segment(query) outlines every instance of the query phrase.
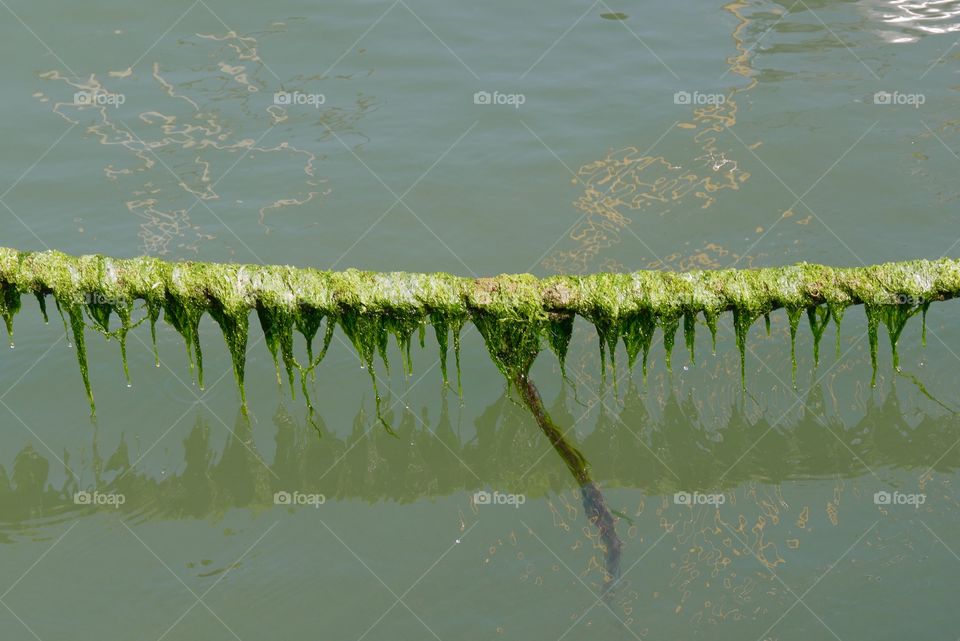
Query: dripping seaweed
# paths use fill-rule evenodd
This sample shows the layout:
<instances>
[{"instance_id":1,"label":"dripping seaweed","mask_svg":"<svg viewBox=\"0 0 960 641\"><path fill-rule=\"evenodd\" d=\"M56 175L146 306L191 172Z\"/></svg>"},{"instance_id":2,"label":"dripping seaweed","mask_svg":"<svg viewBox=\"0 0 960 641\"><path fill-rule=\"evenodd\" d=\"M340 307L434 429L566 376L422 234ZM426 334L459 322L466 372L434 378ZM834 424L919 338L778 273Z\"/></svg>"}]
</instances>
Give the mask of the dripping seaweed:
<instances>
[{"instance_id":1,"label":"dripping seaweed","mask_svg":"<svg viewBox=\"0 0 960 641\"><path fill-rule=\"evenodd\" d=\"M294 315L288 310L282 307L269 307L262 302L258 302L256 309L261 328L264 333L265 342L271 354L275 367L278 385L282 385L280 361L282 359L292 397L294 393L294 370L297 365L293 353Z\"/></svg>"},{"instance_id":2,"label":"dripping seaweed","mask_svg":"<svg viewBox=\"0 0 960 641\"><path fill-rule=\"evenodd\" d=\"M22 305L21 300L21 292L16 284L5 282L0 283L0 313L3 317L10 344L13 345L13 338L14 334L13 323L14 316L20 311Z\"/></svg>"},{"instance_id":3,"label":"dripping seaweed","mask_svg":"<svg viewBox=\"0 0 960 641\"><path fill-rule=\"evenodd\" d=\"M45 324L49 322L49 318L46 305L46 292L36 291L34 294L37 301Z\"/></svg>"},{"instance_id":4,"label":"dripping seaweed","mask_svg":"<svg viewBox=\"0 0 960 641\"><path fill-rule=\"evenodd\" d=\"M679 328L680 316L673 314L662 316L660 324L663 331L663 342L665 353L665 363L668 371L672 371L672 352L675 344L676 334Z\"/></svg>"},{"instance_id":5,"label":"dripping seaweed","mask_svg":"<svg viewBox=\"0 0 960 641\"><path fill-rule=\"evenodd\" d=\"M323 321L324 315L302 305L296 313L292 315L296 329L302 335L305 340L307 353L308 363L314 363L313 346L313 341ZM325 340L324 348L329 345Z\"/></svg>"},{"instance_id":6,"label":"dripping seaweed","mask_svg":"<svg viewBox=\"0 0 960 641\"><path fill-rule=\"evenodd\" d=\"M796 357L796 338L802 312L802 308L793 306L787 306L786 311L789 325L790 337L791 367L792 384L795 389L796 387L797 362Z\"/></svg>"},{"instance_id":7,"label":"dripping seaweed","mask_svg":"<svg viewBox=\"0 0 960 641\"><path fill-rule=\"evenodd\" d=\"M441 371L443 386L446 389L449 385L447 361L450 327L450 321L443 315L435 312L430 315L431 324L434 330L435 336L439 349L439 360Z\"/></svg>"},{"instance_id":8,"label":"dripping seaweed","mask_svg":"<svg viewBox=\"0 0 960 641\"><path fill-rule=\"evenodd\" d=\"M621 329L621 333L628 357L628 366L632 369L638 356L642 351L642 369L644 381L647 374L648 357L656 327L656 317L651 309L641 309L625 317Z\"/></svg>"},{"instance_id":9,"label":"dripping seaweed","mask_svg":"<svg viewBox=\"0 0 960 641\"><path fill-rule=\"evenodd\" d=\"M814 337L814 361L819 359L819 342L831 317L838 329L846 307L864 304L874 368L879 323L887 327L895 367L898 363L896 345L909 318L919 312L925 317L929 303L960 296L960 260L920 260L852 268L804 264L764 269L613 274L539 278L526 274L473 279L444 274L377 273L352 270L333 272L305 268L189 262L172 263L153 258L116 259L99 255L74 257L56 251L28 252L0 248L0 310L11 333L22 294L52 295L77 352L81 375L93 409L84 338L86 319L100 332L119 339L124 362L126 334L139 323L131 321L132 302L144 301L157 363L156 324L161 315L183 338L189 362L203 386L203 364L199 325L205 313L217 323L229 348L239 395L244 400L244 371L250 311L256 311L280 379L282 362L292 394L294 373L300 371L302 389L329 347L336 325L341 327L368 370L378 399L374 364L377 354L387 367L388 336L394 335L407 376L414 369L410 354L414 331L421 336L426 323L432 324L441 355L441 373L448 386L446 357L452 332L460 393L460 339L463 326L470 321L479 329L490 357L510 385L526 374L545 345L556 355L565 376L565 359L576 316L594 324L605 369L607 352L612 364L619 341L623 340L631 370L642 352L644 372L655 329L662 328L668 365L675 335L682 320L685 341L693 360L696 316L702 314L715 346L716 323L721 313L732 311L744 387L747 333L755 320L785 307L791 324L791 360L795 372L795 329L800 313L806 310ZM293 355L293 329L306 339L308 361L302 366ZM328 320L319 356L314 354L314 341L324 318ZM108 326L115 313L121 324L117 330Z\"/></svg>"},{"instance_id":10,"label":"dripping seaweed","mask_svg":"<svg viewBox=\"0 0 960 641\"><path fill-rule=\"evenodd\" d=\"M355 313L346 313L340 316L340 325L358 353L364 368L368 371L374 393L377 418L390 433L395 435L394 431L382 414L382 401L377 382L377 375L375 369L375 355L379 352L384 361L385 366L388 366L386 351L387 335L381 318L376 315L363 315Z\"/></svg>"},{"instance_id":11,"label":"dripping seaweed","mask_svg":"<svg viewBox=\"0 0 960 641\"><path fill-rule=\"evenodd\" d=\"M820 343L830 318L830 309L825 306L807 307L807 315L809 324L813 338L813 354L815 367L819 365Z\"/></svg>"},{"instance_id":12,"label":"dripping seaweed","mask_svg":"<svg viewBox=\"0 0 960 641\"><path fill-rule=\"evenodd\" d=\"M241 401L241 407L246 409L245 378L245 364L248 335L249 318L246 310L232 312L226 309L217 300L209 309L210 315L220 327L226 343L227 348L231 356L233 370ZM197 354L199 358L199 338L196 343ZM202 370L200 374L202 387Z\"/></svg>"},{"instance_id":13,"label":"dripping seaweed","mask_svg":"<svg viewBox=\"0 0 960 641\"><path fill-rule=\"evenodd\" d=\"M566 380L567 377L565 363L566 357L574 326L575 317L571 314L555 314L549 319L549 324L547 338L551 349L557 357L562 377Z\"/></svg>"},{"instance_id":14,"label":"dripping seaweed","mask_svg":"<svg viewBox=\"0 0 960 641\"><path fill-rule=\"evenodd\" d=\"M163 307L165 321L173 327L184 339L187 356L191 370L196 370L198 382L200 389L204 389L202 351L199 336L199 323L204 310L200 307L189 302L185 302L172 295L168 295Z\"/></svg>"},{"instance_id":15,"label":"dripping seaweed","mask_svg":"<svg viewBox=\"0 0 960 641\"><path fill-rule=\"evenodd\" d=\"M839 359L841 355L841 327L845 311L845 307L836 304L832 304L829 306L831 316L835 324L835 356Z\"/></svg>"},{"instance_id":16,"label":"dripping seaweed","mask_svg":"<svg viewBox=\"0 0 960 641\"><path fill-rule=\"evenodd\" d=\"M759 315L746 308L737 307L733 309L733 322L736 342L739 353L740 362L741 384L742 390L746 391L746 349L747 337L750 328Z\"/></svg>"},{"instance_id":17,"label":"dripping seaweed","mask_svg":"<svg viewBox=\"0 0 960 641\"><path fill-rule=\"evenodd\" d=\"M75 303L64 303L67 313L79 364L81 375L91 411L91 416L95 415L96 409L89 373L84 332L85 326L83 315L82 307Z\"/></svg>"},{"instance_id":18,"label":"dripping seaweed","mask_svg":"<svg viewBox=\"0 0 960 641\"><path fill-rule=\"evenodd\" d=\"M695 342L696 320L696 314L688 312L683 316L685 343L687 347L690 359L692 364L695 364Z\"/></svg>"}]
</instances>

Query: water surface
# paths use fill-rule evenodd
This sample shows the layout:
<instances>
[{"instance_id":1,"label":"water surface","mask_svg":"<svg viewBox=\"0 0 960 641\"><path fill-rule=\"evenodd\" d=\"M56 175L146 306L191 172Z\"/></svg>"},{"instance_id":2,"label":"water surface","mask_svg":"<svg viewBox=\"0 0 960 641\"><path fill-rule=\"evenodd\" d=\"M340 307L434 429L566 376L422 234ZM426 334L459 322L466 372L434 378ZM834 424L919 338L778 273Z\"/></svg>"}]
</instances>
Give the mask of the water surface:
<instances>
[{"instance_id":1,"label":"water surface","mask_svg":"<svg viewBox=\"0 0 960 641\"><path fill-rule=\"evenodd\" d=\"M5 639L646 639L956 639L958 615L950 597L958 567L958 330L952 302L931 307L925 348L917 322L900 339L901 372L891 369L885 335L873 388L863 312L848 311L836 352L831 324L814 367L810 330L800 327L796 388L792 385L787 318L774 313L769 338L760 323L751 332L744 394L730 320L721 326L714 355L707 331L698 332L695 364L678 344L668 372L658 337L646 379L619 354L617 381L602 381L594 330L577 325L565 385L550 353L541 356L532 373L554 418L592 466L624 540L620 578L606 597L603 552L565 465L492 365L475 330L463 334L463 395L443 389L436 348L414 349L414 375L379 370L392 437L377 420L368 375L339 332L311 388L316 416L278 384L272 360L254 331L248 361L249 416L242 414L219 331L208 318L202 324L207 390L194 385L179 336L162 326L158 369L143 327L130 339L132 387L126 386L115 341L88 340L99 415L91 422L72 350L56 317L43 325L36 304L27 300L0 375L0 542L0 619ZM39 0L0 7L4 138L0 159L0 229L4 246L83 253L481 275L766 266L804 261L848 265L958 255L958 2L581 3L452 5L430 2L133 4L108 1L68 6ZM77 505L76 493L96 491L114 504ZM477 504L477 491L515 498L512 504ZM319 505L283 505L283 494L324 498ZM276 91L305 96L302 104L275 104ZM724 498L687 506L677 493ZM924 498L885 506L885 496Z\"/></svg>"}]
</instances>

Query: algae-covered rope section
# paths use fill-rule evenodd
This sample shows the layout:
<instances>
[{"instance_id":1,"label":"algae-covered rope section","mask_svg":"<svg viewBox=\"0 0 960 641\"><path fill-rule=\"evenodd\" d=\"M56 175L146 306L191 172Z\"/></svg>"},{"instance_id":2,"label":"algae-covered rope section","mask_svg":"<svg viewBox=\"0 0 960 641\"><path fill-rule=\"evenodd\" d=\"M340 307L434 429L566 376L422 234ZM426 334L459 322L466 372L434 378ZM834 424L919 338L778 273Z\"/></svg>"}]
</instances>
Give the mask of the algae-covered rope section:
<instances>
[{"instance_id":1,"label":"algae-covered rope section","mask_svg":"<svg viewBox=\"0 0 960 641\"><path fill-rule=\"evenodd\" d=\"M150 257L119 259L98 255L74 257L57 251L25 252L0 247L0 309L12 341L14 319L24 295L35 294L46 317L46 297L51 294L76 347L83 379L93 408L85 349L85 329L92 328L119 341L126 372L126 334L140 322L149 322L155 347L155 326L161 315L183 338L190 361L202 385L202 356L198 323L208 313L222 329L242 399L250 311L255 311L279 372L281 362L292 388L296 369L306 393L306 378L324 356L336 326L342 329L369 370L375 387L374 359L386 359L389 336L394 335L409 372L409 350L415 332L422 344L427 324L433 327L444 365L451 333L459 364L459 332L467 321L477 326L495 363L509 382L526 373L544 346L549 346L563 363L576 315L595 325L602 359L612 358L620 341L624 343L631 367L640 355L645 365L656 329L662 330L668 362L680 326L691 355L697 323L701 318L715 338L719 315L730 310L743 364L748 330L759 318L784 307L790 324L792 342L805 311L815 340L816 354L827 323L833 320L838 332L846 307L864 304L874 369L879 325L886 326L896 362L896 343L908 319L919 312L925 317L929 303L960 295L960 261L951 259L907 261L848 269L808 264L758 269L678 272L647 271L538 278L528 274L472 279L447 274L383 273L348 270L340 272L282 266L165 261ZM299 363L293 353L294 331L306 338L309 362ZM325 321L322 346L315 358L312 345ZM135 301L142 301L143 317L134 321ZM110 328L114 314L120 327Z\"/></svg>"}]
</instances>

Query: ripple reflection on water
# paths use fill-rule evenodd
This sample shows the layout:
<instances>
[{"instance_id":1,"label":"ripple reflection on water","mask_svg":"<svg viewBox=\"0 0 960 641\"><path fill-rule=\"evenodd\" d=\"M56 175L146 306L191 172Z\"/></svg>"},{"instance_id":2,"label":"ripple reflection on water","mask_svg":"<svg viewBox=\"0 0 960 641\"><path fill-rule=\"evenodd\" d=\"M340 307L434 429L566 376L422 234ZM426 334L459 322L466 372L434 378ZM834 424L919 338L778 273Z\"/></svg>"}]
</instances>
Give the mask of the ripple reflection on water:
<instances>
[{"instance_id":1,"label":"ripple reflection on water","mask_svg":"<svg viewBox=\"0 0 960 641\"><path fill-rule=\"evenodd\" d=\"M888 26L877 32L886 40L893 43L906 43L917 42L923 35L952 33L960 31L960 0L930 0L926 1L906 0L886 0L885 2L871 3L866 10L870 16Z\"/></svg>"}]
</instances>

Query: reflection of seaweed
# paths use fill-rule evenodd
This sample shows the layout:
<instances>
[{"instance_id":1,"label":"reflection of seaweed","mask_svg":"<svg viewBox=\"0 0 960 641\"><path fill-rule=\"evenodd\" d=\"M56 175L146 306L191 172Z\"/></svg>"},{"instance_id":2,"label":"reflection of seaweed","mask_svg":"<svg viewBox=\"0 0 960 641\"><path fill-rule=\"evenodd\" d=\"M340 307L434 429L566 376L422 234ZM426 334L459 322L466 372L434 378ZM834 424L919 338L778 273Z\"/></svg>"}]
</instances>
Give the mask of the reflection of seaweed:
<instances>
[{"instance_id":1,"label":"reflection of seaweed","mask_svg":"<svg viewBox=\"0 0 960 641\"><path fill-rule=\"evenodd\" d=\"M755 608L788 598L767 573L754 571L755 554L769 571L793 562L802 537L815 541L839 522L839 505L864 491L857 479L869 480L867 466L885 477L918 478L921 490L943 497L936 510L955 504L949 478L960 468L960 449L948 450L956 442L957 416L917 415L912 408L901 408L895 393L868 407L860 420L844 424L834 417L824 426L823 390L815 387L803 409L758 441L770 424L748 418L734 405L722 427L712 427L714 412L701 417L692 399L669 398L658 419L650 417L638 389L630 386L616 415L604 409L589 435L567 434L569 445L594 459L593 477L605 486L610 512L626 518L618 524L626 548L642 550L658 537L658 528L674 542L669 574L651 585L649 576L640 586L628 575L618 581L609 601L630 622L629 610L671 590L693 622L758 618ZM96 513L97 508L73 505L72 494L79 489L123 493L127 502L119 508L103 507L100 515L120 514L127 521L219 519L235 508L257 513L274 505L274 491L323 493L328 501L407 502L456 494L464 498L460 519L470 521L469 492L491 486L526 494L529 506L538 497L571 543L567 559L606 588L608 549L594 527L587 527L582 491L571 489L569 473L556 458L542 456L551 447L522 406L502 394L477 418L475 432L461 437L445 403L438 417L422 409L419 422L410 409L388 417L400 439L384 433L367 412L359 410L349 431L334 433L326 426L319 406L315 428L296 420L282 407L274 414L273 460L262 456L248 418L239 413L225 445L216 447L219 423L210 424L199 409L195 424L182 435L182 459L155 461L150 472L139 464L132 434L102 453L97 432L89 449L61 456L74 473L62 482L60 465L27 445L0 469L0 543L35 538L53 525ZM517 567L518 577L535 589L555 575L554 560L536 561L540 544L520 531L493 538L488 558ZM724 491L728 501L717 509L673 506L668 497L678 490ZM790 497L791 480L820 479L800 501ZM559 424L573 423L563 395L549 409Z\"/></svg>"},{"instance_id":2,"label":"reflection of seaweed","mask_svg":"<svg viewBox=\"0 0 960 641\"><path fill-rule=\"evenodd\" d=\"M196 251L198 243L213 238L191 220L190 213L198 204L221 199L217 186L243 159L253 163L259 154L268 154L271 172L287 172L283 163L291 163L288 174L293 183L279 186L271 179L272 191L248 183L230 192L245 197L236 203L256 206L261 224L265 226L265 216L283 208L303 205L331 192L324 179L315 175L316 151L284 141L261 144L282 123L288 139L306 139L306 135L291 135L292 128L319 127L323 132L310 137L321 142L330 138L332 130L351 135L358 120L376 105L367 97L359 96L351 107L331 107L307 113L272 104L271 82L265 81L256 38L230 32L224 35L200 34L178 43L210 50L202 64L165 70L160 62L153 62L150 76L136 77L132 69L108 73L109 82L104 83L94 75L85 80L73 80L55 70L40 74L41 79L62 82L70 92L130 96L127 106L152 94L150 108L123 118L127 111L106 106L76 104L70 97L54 99L53 111L71 123L78 123L92 113L96 116L86 130L104 145L119 145L135 159L134 164L108 164L103 171L110 180L140 175L144 178L125 203L128 210L143 220L140 230L143 251L153 254L168 253L174 239L182 239L177 248ZM309 85L313 88L324 78L297 76L284 83L286 91ZM45 102L51 99L39 92L36 96ZM190 232L194 239L183 238Z\"/></svg>"},{"instance_id":3,"label":"reflection of seaweed","mask_svg":"<svg viewBox=\"0 0 960 641\"><path fill-rule=\"evenodd\" d=\"M536 428L518 429L518 423L531 422L531 414L502 395L476 420L476 436L462 440L455 431L445 402L432 430L406 410L390 418L400 439L381 431L362 408L356 416L350 433L342 436L328 430L318 406L313 425L300 424L282 407L274 415L276 450L271 464L258 453L249 418L240 412L226 446L219 456L212 448L209 426L201 415L183 442L184 459L179 473L156 478L136 468L124 437L109 456L100 457L96 432L91 455L79 467L68 455L63 458L70 470L60 489L51 486L51 463L29 445L15 456L11 475L0 465L0 513L7 527L82 509L72 504L72 493L88 485L102 490L123 492L129 499L120 510L147 511L156 518L198 518L221 515L229 508L272 506L273 491L295 488L324 494L331 500L395 501L404 503L492 486L526 493L529 498L549 495L570 486L565 470L541 459L547 443ZM851 425L825 417L824 390L815 387L793 423L785 421L758 440L770 425L762 419L750 420L738 406L729 407L729 417L719 429L707 426L693 401L670 397L657 420L650 416L638 389L631 384L615 417L603 409L595 429L583 438L572 432L565 435L565 447L586 453L601 463L591 475L610 488L637 488L650 495L666 496L680 490L731 491L745 483L779 484L805 479L856 478L873 471L901 468L948 475L960 468L960 449L951 450L960 420L954 415L919 415L903 410L894 389L882 403L869 402L863 417ZM565 400L561 397L549 412L569 422ZM622 425L641 426L636 434Z\"/></svg>"}]
</instances>

